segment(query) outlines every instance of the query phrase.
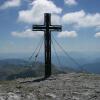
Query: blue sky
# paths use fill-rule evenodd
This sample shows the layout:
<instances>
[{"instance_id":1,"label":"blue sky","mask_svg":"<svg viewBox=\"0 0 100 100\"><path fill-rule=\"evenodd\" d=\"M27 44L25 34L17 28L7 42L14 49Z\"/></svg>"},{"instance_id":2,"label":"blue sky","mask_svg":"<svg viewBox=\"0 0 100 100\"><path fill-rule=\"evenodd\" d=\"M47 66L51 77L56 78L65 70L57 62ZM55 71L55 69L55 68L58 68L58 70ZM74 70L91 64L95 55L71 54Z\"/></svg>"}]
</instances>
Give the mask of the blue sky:
<instances>
[{"instance_id":1,"label":"blue sky","mask_svg":"<svg viewBox=\"0 0 100 100\"><path fill-rule=\"evenodd\" d=\"M0 53L32 53L43 34L42 32L33 32L31 31L33 23L34 24L43 24L43 13L48 12L52 13L52 24L61 24L63 27L63 31L59 33L57 32L52 32L58 42L68 51L87 52L99 52L100 50L100 4L100 0L0 0Z\"/></svg>"}]
</instances>

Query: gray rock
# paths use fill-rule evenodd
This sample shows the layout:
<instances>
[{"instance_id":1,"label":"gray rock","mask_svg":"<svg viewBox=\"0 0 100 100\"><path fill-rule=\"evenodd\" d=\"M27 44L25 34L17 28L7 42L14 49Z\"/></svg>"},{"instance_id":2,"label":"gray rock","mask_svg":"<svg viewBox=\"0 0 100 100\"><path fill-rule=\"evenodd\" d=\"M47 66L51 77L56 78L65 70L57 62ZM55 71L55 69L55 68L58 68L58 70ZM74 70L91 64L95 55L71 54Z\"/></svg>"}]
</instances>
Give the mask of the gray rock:
<instances>
[{"instance_id":1,"label":"gray rock","mask_svg":"<svg viewBox=\"0 0 100 100\"><path fill-rule=\"evenodd\" d=\"M0 82L0 100L100 100L100 75L95 75L83 73L70 73L68 74L60 74L55 76L51 76L51 77L43 81L38 82L34 82L32 81L36 79L34 78L19 79L12 81Z\"/></svg>"},{"instance_id":2,"label":"gray rock","mask_svg":"<svg viewBox=\"0 0 100 100\"><path fill-rule=\"evenodd\" d=\"M56 95L51 93L46 93L45 97L46 95L48 98L55 99L56 97Z\"/></svg>"}]
</instances>

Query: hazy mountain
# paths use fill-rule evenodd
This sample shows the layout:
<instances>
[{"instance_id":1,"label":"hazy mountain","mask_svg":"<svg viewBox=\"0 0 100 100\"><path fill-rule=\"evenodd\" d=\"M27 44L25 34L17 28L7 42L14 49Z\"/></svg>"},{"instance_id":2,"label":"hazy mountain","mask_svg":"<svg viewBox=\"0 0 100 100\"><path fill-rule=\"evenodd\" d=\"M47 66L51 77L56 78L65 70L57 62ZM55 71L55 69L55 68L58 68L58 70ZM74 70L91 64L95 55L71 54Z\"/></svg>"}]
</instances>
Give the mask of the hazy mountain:
<instances>
[{"instance_id":1,"label":"hazy mountain","mask_svg":"<svg viewBox=\"0 0 100 100\"><path fill-rule=\"evenodd\" d=\"M15 58L9 59L4 59L0 60L0 80L7 79L12 79L22 77L34 77L44 75L44 69L43 56L39 56L41 57L38 60L38 62L34 62L30 61L30 63L28 60L24 59L19 59ZM92 57L91 56L89 60L89 57L80 57L78 54L77 57L75 54L71 56L81 65L79 66L72 61L68 58L62 55L61 57L60 55L60 63L58 63L57 59L54 55L52 58L52 62L53 64L52 66L53 74L60 73L76 72L81 70L81 71L85 69L85 71L93 73L100 74L100 58L98 57L94 58Z\"/></svg>"},{"instance_id":2,"label":"hazy mountain","mask_svg":"<svg viewBox=\"0 0 100 100\"><path fill-rule=\"evenodd\" d=\"M93 73L100 74L100 62L96 62L92 63L86 64L82 66L87 72Z\"/></svg>"},{"instance_id":3,"label":"hazy mountain","mask_svg":"<svg viewBox=\"0 0 100 100\"><path fill-rule=\"evenodd\" d=\"M0 60L0 80L9 79L11 79L23 77L32 77L43 76L44 74L44 64L41 62L29 62L25 60L21 59L3 59L5 60ZM69 68L63 69L64 68L59 68L53 65L52 66L52 73L55 74L61 73L65 73L73 71L75 71Z\"/></svg>"},{"instance_id":4,"label":"hazy mountain","mask_svg":"<svg viewBox=\"0 0 100 100\"><path fill-rule=\"evenodd\" d=\"M19 67L19 65L24 65L28 63L26 60L20 59L2 59L4 60L0 60L0 67L7 67L7 63L9 65L16 65L16 67Z\"/></svg>"}]
</instances>

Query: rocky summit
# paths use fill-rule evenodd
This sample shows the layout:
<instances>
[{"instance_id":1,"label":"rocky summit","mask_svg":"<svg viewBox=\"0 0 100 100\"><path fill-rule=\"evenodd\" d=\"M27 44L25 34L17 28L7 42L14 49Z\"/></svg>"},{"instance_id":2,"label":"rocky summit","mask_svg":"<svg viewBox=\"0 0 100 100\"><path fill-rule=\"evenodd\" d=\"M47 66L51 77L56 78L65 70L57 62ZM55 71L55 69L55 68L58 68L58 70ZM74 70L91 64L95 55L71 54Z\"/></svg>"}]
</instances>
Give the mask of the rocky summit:
<instances>
[{"instance_id":1,"label":"rocky summit","mask_svg":"<svg viewBox=\"0 0 100 100\"><path fill-rule=\"evenodd\" d=\"M83 73L70 73L68 74L62 74L51 76L50 78L43 80L45 79L39 78L40 79L32 78L18 79L11 81L0 81L0 100L100 100L100 75L89 74Z\"/></svg>"}]
</instances>

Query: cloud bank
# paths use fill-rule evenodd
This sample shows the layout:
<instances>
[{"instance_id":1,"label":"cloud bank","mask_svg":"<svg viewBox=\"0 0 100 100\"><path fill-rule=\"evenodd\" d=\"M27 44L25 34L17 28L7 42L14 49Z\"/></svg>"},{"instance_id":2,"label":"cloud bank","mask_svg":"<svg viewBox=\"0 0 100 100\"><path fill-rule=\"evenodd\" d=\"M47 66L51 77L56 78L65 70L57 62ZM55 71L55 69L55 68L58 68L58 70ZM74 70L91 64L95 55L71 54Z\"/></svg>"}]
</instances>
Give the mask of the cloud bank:
<instances>
[{"instance_id":1,"label":"cloud bank","mask_svg":"<svg viewBox=\"0 0 100 100\"><path fill-rule=\"evenodd\" d=\"M17 7L20 6L21 2L21 0L8 0L4 2L3 5L0 6L0 9L5 9L13 7Z\"/></svg>"},{"instance_id":2,"label":"cloud bank","mask_svg":"<svg viewBox=\"0 0 100 100\"><path fill-rule=\"evenodd\" d=\"M30 4L31 8L32 9L27 10L23 10L19 12L19 16L18 19L20 22L29 23L29 24L32 23L43 23L44 16L44 12L45 13L60 14L62 11L62 9L56 6L52 1L44 0L35 0ZM53 22L56 21L57 22L57 21L56 19L55 21L55 17L52 17L54 18L53 21ZM57 17L57 14L56 16L57 18L59 23L59 18L58 17L60 16Z\"/></svg>"},{"instance_id":3,"label":"cloud bank","mask_svg":"<svg viewBox=\"0 0 100 100\"><path fill-rule=\"evenodd\" d=\"M35 38L35 37L43 35L43 32L39 32L35 31L37 32L34 31L34 33L31 29L27 29L21 32L14 32L10 33L12 34L12 36L23 38Z\"/></svg>"},{"instance_id":4,"label":"cloud bank","mask_svg":"<svg viewBox=\"0 0 100 100\"><path fill-rule=\"evenodd\" d=\"M68 37L69 38L73 38L77 37L77 33L74 31L63 31L58 34L58 38L64 38Z\"/></svg>"},{"instance_id":5,"label":"cloud bank","mask_svg":"<svg viewBox=\"0 0 100 100\"><path fill-rule=\"evenodd\" d=\"M76 0L64 0L66 4L70 6L74 5L78 5L77 4Z\"/></svg>"},{"instance_id":6,"label":"cloud bank","mask_svg":"<svg viewBox=\"0 0 100 100\"><path fill-rule=\"evenodd\" d=\"M92 14L88 13L88 14L83 10L80 11L72 12L65 14L62 18L63 24L66 24L71 25L77 27L75 26L79 27L83 28L82 27L86 28L91 27L95 27L95 28L100 26L100 20L99 22L100 18L100 13Z\"/></svg>"},{"instance_id":7,"label":"cloud bank","mask_svg":"<svg viewBox=\"0 0 100 100\"><path fill-rule=\"evenodd\" d=\"M95 35L96 38L100 38L100 32L97 32Z\"/></svg>"},{"instance_id":8,"label":"cloud bank","mask_svg":"<svg viewBox=\"0 0 100 100\"><path fill-rule=\"evenodd\" d=\"M83 10L71 12L69 13L65 13L61 18L60 14L62 14L62 8L61 8L57 6L56 6L54 2L50 0L34 0L30 3L29 1L29 9L25 10L23 10L19 11L18 16L18 21L21 22L28 24L43 24L44 22L44 13L52 13L52 22L50 22L54 25L55 24L63 24L63 26L68 25L71 27L75 27L80 29L81 28L88 28L92 27L97 29L100 28L100 20L99 22L100 17L100 13L94 13L90 14L92 13L87 13ZM11 0L4 2L4 4L0 7L1 9L5 9L11 7L16 7L20 5L21 4L21 0ZM14 36L23 37L35 37L35 36L34 31L33 33L30 29L27 29L22 32L12 32L13 37ZM74 31L64 31L59 33L57 37L61 38L68 37L70 38L74 38L78 36L76 31L72 30ZM79 3L75 0L64 0L67 5L76 5ZM96 32L95 37L99 37L99 33L97 33ZM38 33L41 33L39 32L35 32L36 33L39 35Z\"/></svg>"}]
</instances>

